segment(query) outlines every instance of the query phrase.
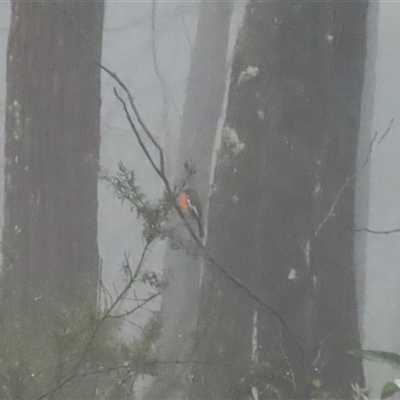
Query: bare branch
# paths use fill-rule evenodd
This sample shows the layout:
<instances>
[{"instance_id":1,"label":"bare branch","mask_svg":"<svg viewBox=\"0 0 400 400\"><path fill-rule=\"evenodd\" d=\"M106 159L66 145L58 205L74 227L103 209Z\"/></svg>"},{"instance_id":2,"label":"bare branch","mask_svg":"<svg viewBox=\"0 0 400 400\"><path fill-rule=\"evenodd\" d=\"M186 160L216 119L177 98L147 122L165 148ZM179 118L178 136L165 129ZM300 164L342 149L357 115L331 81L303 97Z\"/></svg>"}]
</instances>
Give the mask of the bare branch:
<instances>
[{"instance_id":1,"label":"bare branch","mask_svg":"<svg viewBox=\"0 0 400 400\"><path fill-rule=\"evenodd\" d=\"M162 169L159 169L156 165L153 159L143 141L137 129L135 124L132 119L127 107L126 103L121 97L118 93L118 92L115 87L114 89L114 93L117 98L121 103L122 105L129 123L138 141L140 146L151 164L153 168L159 176L163 175ZM123 88L126 86L122 86Z\"/></svg>"},{"instance_id":2,"label":"bare branch","mask_svg":"<svg viewBox=\"0 0 400 400\"><path fill-rule=\"evenodd\" d=\"M107 68L97 61L96 62L97 65L114 79L125 92L128 98L131 107L140 125L150 140L157 149L159 153L160 161L160 169L163 174L165 170L164 159L164 154L162 149L142 119L134 103L133 97L129 90L119 77L113 72ZM120 101L123 99L116 95Z\"/></svg>"},{"instance_id":3,"label":"bare branch","mask_svg":"<svg viewBox=\"0 0 400 400\"><path fill-rule=\"evenodd\" d=\"M389 125L387 129L378 142L378 145L382 142L389 132L394 121L394 118L391 119L393 120L391 120Z\"/></svg>"},{"instance_id":4,"label":"bare branch","mask_svg":"<svg viewBox=\"0 0 400 400\"><path fill-rule=\"evenodd\" d=\"M127 316L131 315L137 311L138 310L142 308L147 304L157 297L160 296L161 293L155 293L143 301L137 306L130 310L123 313L124 314L112 315L112 314L108 317L117 319L126 317Z\"/></svg>"},{"instance_id":5,"label":"bare branch","mask_svg":"<svg viewBox=\"0 0 400 400\"><path fill-rule=\"evenodd\" d=\"M318 236L324 226L331 217L335 216L334 212L336 208L337 204L341 197L344 191L347 187L350 182L354 179L355 175L351 177L346 179L344 183L337 194L337 195L328 212L314 233L314 236Z\"/></svg>"},{"instance_id":6,"label":"bare branch","mask_svg":"<svg viewBox=\"0 0 400 400\"><path fill-rule=\"evenodd\" d=\"M378 136L378 132L375 132L374 136L370 143L368 152L366 157L360 169L355 171L354 174L349 177L347 177L341 188L339 190L328 212L314 233L314 237L318 236L324 226L328 221L332 217L336 216L334 212L339 201L343 193L350 183L356 179L363 171L369 162L376 140ZM379 145L389 132L393 123L394 119L393 117L386 130L380 139L378 140L377 145Z\"/></svg>"},{"instance_id":7,"label":"bare branch","mask_svg":"<svg viewBox=\"0 0 400 400\"><path fill-rule=\"evenodd\" d=\"M286 353L282 344L278 344L280 348L286 363L288 367L291 379L290 381L292 384L292 397L293 397L297 389L297 387L295 375L289 359Z\"/></svg>"},{"instance_id":8,"label":"bare branch","mask_svg":"<svg viewBox=\"0 0 400 400\"><path fill-rule=\"evenodd\" d=\"M188 31L186 22L184 13L181 10L181 19L184 30L185 35L189 45L190 50L191 54L193 51L193 47Z\"/></svg>"},{"instance_id":9,"label":"bare branch","mask_svg":"<svg viewBox=\"0 0 400 400\"><path fill-rule=\"evenodd\" d=\"M386 230L381 231L377 230L373 230L368 228L358 228L354 229L351 229L356 232L360 232L364 231L368 233L380 235L386 235L400 232L400 228L389 230L384 231Z\"/></svg>"},{"instance_id":10,"label":"bare branch","mask_svg":"<svg viewBox=\"0 0 400 400\"><path fill-rule=\"evenodd\" d=\"M352 226L345 220L343 218L337 217L342 223L346 225L346 226L349 230L357 233L358 232L366 232L371 234L380 235L387 235L396 233L400 233L400 228L396 228L388 230L375 230L368 228L356 228Z\"/></svg>"}]
</instances>

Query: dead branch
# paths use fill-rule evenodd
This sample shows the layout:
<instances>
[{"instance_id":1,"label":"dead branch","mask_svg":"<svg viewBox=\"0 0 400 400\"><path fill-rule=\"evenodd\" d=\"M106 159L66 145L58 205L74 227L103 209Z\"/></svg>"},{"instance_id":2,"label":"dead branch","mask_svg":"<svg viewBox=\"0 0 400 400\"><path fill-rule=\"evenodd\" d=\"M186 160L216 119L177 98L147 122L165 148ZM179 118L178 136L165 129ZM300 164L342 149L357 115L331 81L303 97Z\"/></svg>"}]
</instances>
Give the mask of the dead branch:
<instances>
[{"instance_id":1,"label":"dead branch","mask_svg":"<svg viewBox=\"0 0 400 400\"><path fill-rule=\"evenodd\" d=\"M371 234L380 235L387 235L396 233L400 233L400 228L396 228L389 230L375 230L368 228L356 228L350 225L347 221L340 217L335 217L338 219L351 231L356 232L366 232Z\"/></svg>"},{"instance_id":2,"label":"dead branch","mask_svg":"<svg viewBox=\"0 0 400 400\"><path fill-rule=\"evenodd\" d=\"M394 121L394 118L391 119L393 120L391 120L389 125L387 129L380 139L377 144L379 145L385 138L389 132Z\"/></svg>"},{"instance_id":3,"label":"dead branch","mask_svg":"<svg viewBox=\"0 0 400 400\"><path fill-rule=\"evenodd\" d=\"M131 315L140 309L141 309L147 304L151 302L152 300L161 295L161 293L155 293L143 301L138 305L130 310L125 312L121 314L115 315L112 314L108 317L116 319L123 318L127 316Z\"/></svg>"},{"instance_id":4,"label":"dead branch","mask_svg":"<svg viewBox=\"0 0 400 400\"><path fill-rule=\"evenodd\" d=\"M350 183L354 181L363 171L369 162L374 146L378 136L378 132L375 132L374 136L370 143L368 152L366 157L360 169L355 171L353 175L347 177L345 181L339 190L328 212L317 228L314 233L314 237L318 236L324 226L332 217L336 217L335 212L336 207L344 191L346 190ZM386 130L377 143L378 146L388 134L394 121L393 117ZM365 228L364 230L369 231Z\"/></svg>"}]
</instances>

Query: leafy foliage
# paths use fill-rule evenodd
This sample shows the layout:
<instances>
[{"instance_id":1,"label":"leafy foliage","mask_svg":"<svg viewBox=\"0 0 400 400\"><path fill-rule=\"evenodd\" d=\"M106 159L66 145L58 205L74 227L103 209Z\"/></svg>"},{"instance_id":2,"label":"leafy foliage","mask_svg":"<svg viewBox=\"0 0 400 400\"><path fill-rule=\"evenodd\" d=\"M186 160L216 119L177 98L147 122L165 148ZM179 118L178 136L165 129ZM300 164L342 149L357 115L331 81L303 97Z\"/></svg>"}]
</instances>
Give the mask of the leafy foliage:
<instances>
[{"instance_id":1,"label":"leafy foliage","mask_svg":"<svg viewBox=\"0 0 400 400\"><path fill-rule=\"evenodd\" d=\"M172 238L174 233L169 222L171 211L177 198L189 180L195 175L196 171L193 162L189 161L184 163L184 173L183 177L174 187L174 192L170 196L165 190L161 197L155 202L151 202L136 183L135 174L133 170L128 170L121 161L119 164L117 173L113 174L106 170L102 171L100 178L109 182L113 189L116 197L123 203L128 201L131 211L136 213L136 217L142 220L142 235L146 243L150 243L156 240L162 240L168 237Z\"/></svg>"},{"instance_id":2,"label":"leafy foliage","mask_svg":"<svg viewBox=\"0 0 400 400\"><path fill-rule=\"evenodd\" d=\"M139 376L154 374L155 363L154 344L160 330L158 314L154 316L143 329L142 335L128 342L119 339L117 333L120 323L110 318L103 319L101 315L97 316L88 309L83 309L78 303L75 307L58 305L47 311L45 320L49 324L46 328L46 335L33 336L31 332L24 332L18 322L0 325L0 398L5 400L12 399L61 399L65 398L118 399L132 398L134 385Z\"/></svg>"},{"instance_id":3,"label":"leafy foliage","mask_svg":"<svg viewBox=\"0 0 400 400\"><path fill-rule=\"evenodd\" d=\"M142 235L147 244L156 239L165 239L167 232L164 226L168 219L169 213L172 207L172 199L164 192L163 196L156 203L152 204L136 183L134 171L126 169L122 162L120 162L118 171L113 175L107 171L103 171L101 178L109 182L113 188L116 197L123 203L126 201L130 204L131 211L135 211L137 217L143 221Z\"/></svg>"},{"instance_id":4,"label":"leafy foliage","mask_svg":"<svg viewBox=\"0 0 400 400\"><path fill-rule=\"evenodd\" d=\"M384 386L382 390L381 397L381 399L385 399L390 397L400 391L400 386L394 382L387 382Z\"/></svg>"},{"instance_id":5,"label":"leafy foliage","mask_svg":"<svg viewBox=\"0 0 400 400\"><path fill-rule=\"evenodd\" d=\"M186 233L185 229L180 229L175 220L171 222L171 212L178 197L184 188L197 172L193 161L186 161L184 165L183 177L174 186L172 196L165 191L162 196L156 202L151 202L136 183L135 174L133 170L128 170L121 161L119 164L117 173L113 174L106 170L102 171L100 178L107 181L113 188L115 195L122 203L127 202L130 206L131 211L136 213L136 217L142 221L142 236L146 244L149 244L157 240L163 240L169 237L171 248L183 250L189 255L195 258L201 254L201 250L198 246Z\"/></svg>"},{"instance_id":6,"label":"leafy foliage","mask_svg":"<svg viewBox=\"0 0 400 400\"><path fill-rule=\"evenodd\" d=\"M399 369L400 369L400 355L396 353L392 352L381 351L369 350L363 350L361 351L353 354L358 354L363 358L372 361L381 361L391 365Z\"/></svg>"},{"instance_id":7,"label":"leafy foliage","mask_svg":"<svg viewBox=\"0 0 400 400\"><path fill-rule=\"evenodd\" d=\"M372 350L363 350L356 352L351 352L367 360L374 361L378 361L383 362L392 366L400 370L400 356L398 353L382 351ZM391 381L387 382L384 386L381 393L381 399L385 399L392 396L400 391L400 380L394 380L393 382Z\"/></svg>"}]
</instances>

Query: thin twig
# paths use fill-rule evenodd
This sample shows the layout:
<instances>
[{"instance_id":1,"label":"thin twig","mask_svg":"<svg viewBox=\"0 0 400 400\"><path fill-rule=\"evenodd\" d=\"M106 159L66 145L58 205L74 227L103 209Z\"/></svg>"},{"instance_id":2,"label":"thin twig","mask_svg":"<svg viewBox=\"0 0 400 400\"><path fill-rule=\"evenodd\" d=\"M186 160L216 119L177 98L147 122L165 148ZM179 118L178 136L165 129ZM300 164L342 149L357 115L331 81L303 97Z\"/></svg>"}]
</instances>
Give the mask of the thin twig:
<instances>
[{"instance_id":1,"label":"thin twig","mask_svg":"<svg viewBox=\"0 0 400 400\"><path fill-rule=\"evenodd\" d=\"M103 260L101 257L99 265L99 272L98 289L97 308L97 312L100 313L101 305L101 288L102 282L103 264Z\"/></svg>"},{"instance_id":2,"label":"thin twig","mask_svg":"<svg viewBox=\"0 0 400 400\"><path fill-rule=\"evenodd\" d=\"M157 297L160 296L161 293L155 293L147 298L147 299L143 301L137 306L130 310L123 313L124 314L112 315L112 314L108 317L112 318L117 319L125 317L131 315L137 311L138 310L142 308L147 304Z\"/></svg>"},{"instance_id":3,"label":"thin twig","mask_svg":"<svg viewBox=\"0 0 400 400\"><path fill-rule=\"evenodd\" d=\"M351 229L355 232L360 232L364 231L373 234L382 235L386 235L400 232L400 228L389 230L384 231L374 230L367 228L358 228L354 229Z\"/></svg>"},{"instance_id":4,"label":"thin twig","mask_svg":"<svg viewBox=\"0 0 400 400\"><path fill-rule=\"evenodd\" d=\"M296 380L294 372L289 360L289 359L281 343L280 342L279 346L289 369L290 377L291 375L292 391L292 399L297 389Z\"/></svg>"},{"instance_id":5,"label":"thin twig","mask_svg":"<svg viewBox=\"0 0 400 400\"><path fill-rule=\"evenodd\" d=\"M132 129L138 141L140 146L145 154L151 165L156 172L160 177L163 175L162 169L158 167L150 154L141 137L132 119L127 107L126 103L121 97L118 93L118 92L115 87L114 89L114 93L117 98L121 103L125 112L125 114Z\"/></svg>"},{"instance_id":6,"label":"thin twig","mask_svg":"<svg viewBox=\"0 0 400 400\"><path fill-rule=\"evenodd\" d=\"M375 230L368 228L355 228L348 223L347 221L340 217L336 217L344 224L345 224L348 229L354 232L366 232L371 234L382 235L387 235L395 233L400 233L400 228L396 228L389 230Z\"/></svg>"},{"instance_id":7,"label":"thin twig","mask_svg":"<svg viewBox=\"0 0 400 400\"><path fill-rule=\"evenodd\" d=\"M100 62L96 61L95 63L115 80L125 92L128 98L131 107L140 125L150 140L157 149L159 153L160 161L160 169L163 174L165 170L164 160L164 156L163 151L161 147L158 143L155 138L145 124L140 115L136 106L135 106L133 97L130 91L122 81L117 75L117 74L113 72L101 64Z\"/></svg>"},{"instance_id":8,"label":"thin twig","mask_svg":"<svg viewBox=\"0 0 400 400\"><path fill-rule=\"evenodd\" d=\"M380 139L377 144L380 144L384 139L389 132L394 121L394 118L391 119L393 120L391 120L389 125L387 129Z\"/></svg>"},{"instance_id":9,"label":"thin twig","mask_svg":"<svg viewBox=\"0 0 400 400\"><path fill-rule=\"evenodd\" d=\"M332 217L336 216L334 212L339 201L343 193L350 183L356 179L363 171L369 162L374 146L378 136L378 132L375 132L374 136L370 143L368 152L366 157L360 169L355 171L350 177L347 177L345 181L339 190L328 212L314 233L314 237L318 236L324 226L328 221ZM379 140L378 139L377 145L379 145L387 135L391 128L394 119L393 117L386 130Z\"/></svg>"}]
</instances>

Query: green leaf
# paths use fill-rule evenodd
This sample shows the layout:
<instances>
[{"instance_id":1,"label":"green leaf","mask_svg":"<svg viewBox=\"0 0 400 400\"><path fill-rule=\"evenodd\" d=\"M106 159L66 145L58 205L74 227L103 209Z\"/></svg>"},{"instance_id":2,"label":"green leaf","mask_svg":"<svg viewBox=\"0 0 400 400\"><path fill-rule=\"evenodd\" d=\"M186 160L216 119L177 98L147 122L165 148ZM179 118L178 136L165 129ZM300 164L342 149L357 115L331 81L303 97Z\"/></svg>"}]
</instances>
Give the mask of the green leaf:
<instances>
[{"instance_id":1,"label":"green leaf","mask_svg":"<svg viewBox=\"0 0 400 400\"><path fill-rule=\"evenodd\" d=\"M395 383L393 382L389 382L384 385L381 395L380 399L385 399L390 397L396 393L400 391L400 387Z\"/></svg>"},{"instance_id":2,"label":"green leaf","mask_svg":"<svg viewBox=\"0 0 400 400\"><path fill-rule=\"evenodd\" d=\"M391 365L399 369L400 369L400 355L396 353L390 352L370 350L360 350L362 351L357 351L351 352L351 354L358 355L365 359L372 361L381 361Z\"/></svg>"},{"instance_id":3,"label":"green leaf","mask_svg":"<svg viewBox=\"0 0 400 400\"><path fill-rule=\"evenodd\" d=\"M314 388L319 389L321 388L322 384L320 380L318 379L316 379L312 381L312 384Z\"/></svg>"}]
</instances>

